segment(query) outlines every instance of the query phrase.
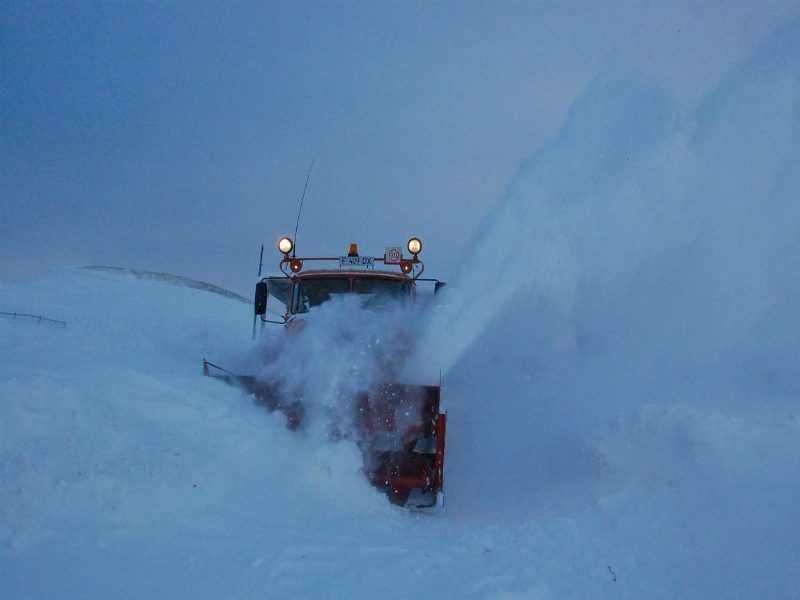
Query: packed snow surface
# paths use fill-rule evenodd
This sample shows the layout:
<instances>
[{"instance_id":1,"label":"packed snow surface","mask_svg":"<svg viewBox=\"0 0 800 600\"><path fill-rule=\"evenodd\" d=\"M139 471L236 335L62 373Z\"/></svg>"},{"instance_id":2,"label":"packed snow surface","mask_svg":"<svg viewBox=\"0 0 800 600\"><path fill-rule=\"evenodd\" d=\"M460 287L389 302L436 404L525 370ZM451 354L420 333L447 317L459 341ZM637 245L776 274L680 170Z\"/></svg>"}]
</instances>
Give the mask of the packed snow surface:
<instances>
[{"instance_id":1,"label":"packed snow surface","mask_svg":"<svg viewBox=\"0 0 800 600\"><path fill-rule=\"evenodd\" d=\"M406 376L444 371L443 401L449 410L445 508L419 513L394 507L365 481L355 444L287 430L282 415L269 413L235 389L200 374L202 357L241 364L268 349L268 342L251 342L252 308L216 294L108 271L64 270L25 286L0 285L0 311L40 314L67 322L67 327L23 318L0 317L0 578L4 597L92 598L96 597L565 598L800 598L800 421L797 408L800 391L800 279L800 168L800 27L796 22L777 31L690 114L682 113L667 93L633 77L604 78L591 84L552 143L532 157L486 224L483 237L442 300L423 315ZM328 381L354 365L340 347L313 345L314 367L287 360L282 370L325 395ZM348 332L347 322L330 318L320 335Z\"/></svg>"}]
</instances>

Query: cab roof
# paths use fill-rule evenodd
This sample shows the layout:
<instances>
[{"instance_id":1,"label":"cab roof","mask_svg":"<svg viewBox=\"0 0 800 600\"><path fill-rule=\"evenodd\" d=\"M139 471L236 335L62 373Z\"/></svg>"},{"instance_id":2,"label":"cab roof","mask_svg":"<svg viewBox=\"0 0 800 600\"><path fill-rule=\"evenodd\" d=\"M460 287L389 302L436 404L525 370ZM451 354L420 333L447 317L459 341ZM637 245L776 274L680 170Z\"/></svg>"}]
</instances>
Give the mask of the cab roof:
<instances>
[{"instance_id":1,"label":"cab roof","mask_svg":"<svg viewBox=\"0 0 800 600\"><path fill-rule=\"evenodd\" d=\"M387 270L337 269L319 269L300 272L291 276L292 279L302 279L314 277L346 278L377 279L386 279L413 282L414 280L405 274Z\"/></svg>"}]
</instances>

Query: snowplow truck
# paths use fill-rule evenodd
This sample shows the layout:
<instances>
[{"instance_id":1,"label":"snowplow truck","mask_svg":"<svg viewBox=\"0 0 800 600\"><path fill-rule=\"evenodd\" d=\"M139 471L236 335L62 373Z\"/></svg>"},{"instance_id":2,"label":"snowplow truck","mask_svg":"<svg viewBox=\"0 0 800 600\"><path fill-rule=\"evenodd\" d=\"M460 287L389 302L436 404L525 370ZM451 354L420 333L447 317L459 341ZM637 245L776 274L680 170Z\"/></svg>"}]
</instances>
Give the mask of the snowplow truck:
<instances>
[{"instance_id":1,"label":"snowplow truck","mask_svg":"<svg viewBox=\"0 0 800 600\"><path fill-rule=\"evenodd\" d=\"M362 453L364 473L371 484L384 492L391 502L401 506L418 507L442 506L444 496L444 459L447 416L441 405L441 385L411 385L391 380L360 391L349 402L352 412L353 434ZM284 236L277 244L283 256L280 262L281 275L262 278L256 285L254 305L256 315L264 323L279 323L290 329L303 325L313 327L305 318L309 309L342 294L367 294L380 297L416 299L419 285L424 284L436 293L445 285L440 280L421 277L425 267L419 256L423 245L418 238L411 238L406 247L410 256L405 255L402 247L387 247L383 257L359 255L357 244L351 244L346 256L300 258L295 255L293 240ZM254 396L255 401L273 411L278 409L286 415L288 428L295 429L303 427L304 407L300 399L282 397L278 383L247 375L236 375L204 360L204 373L243 388ZM271 296L286 306L281 320L267 318L267 304Z\"/></svg>"}]
</instances>

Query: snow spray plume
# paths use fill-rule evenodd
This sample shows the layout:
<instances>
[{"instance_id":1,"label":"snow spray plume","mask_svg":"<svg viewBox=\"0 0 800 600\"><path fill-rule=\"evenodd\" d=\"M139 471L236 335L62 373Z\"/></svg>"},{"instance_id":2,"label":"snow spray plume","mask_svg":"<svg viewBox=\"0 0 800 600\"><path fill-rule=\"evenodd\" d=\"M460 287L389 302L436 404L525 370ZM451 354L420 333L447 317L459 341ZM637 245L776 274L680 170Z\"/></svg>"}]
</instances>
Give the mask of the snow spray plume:
<instances>
[{"instance_id":1,"label":"snow spray plume","mask_svg":"<svg viewBox=\"0 0 800 600\"><path fill-rule=\"evenodd\" d=\"M800 294L800 240L798 236L800 173L795 164L800 148L800 29L797 22L771 38L692 114L681 115L668 93L628 78L594 84L576 104L556 140L533 157L488 222L474 256L467 263L421 347L430 357L445 356L460 407L475 406L476 410L454 410L452 423L465 439L482 440L450 454L450 495L481 511L483 490L545 502L547 494L572 503L598 487L586 484L616 463L602 448L629 447L621 430L616 441L605 440L618 422L650 420L660 411L641 413L644 404L668 407L687 402L695 410L717 410L758 411L790 408L800 390L800 367L791 359L800 353L800 324L795 313ZM681 420L648 423L689 469L704 441L679 449L688 435ZM497 505L531 511L532 503L492 498ZM557 491L570 484L577 487L568 494Z\"/></svg>"},{"instance_id":2,"label":"snow spray plume","mask_svg":"<svg viewBox=\"0 0 800 600\"><path fill-rule=\"evenodd\" d=\"M437 312L421 349L427 353L422 362L445 356L442 368L447 372L488 329L517 301L527 309L513 318L523 325L547 311L555 348L585 354L600 345L626 351L637 362L643 359L641 340L647 338L645 355L655 364L665 352L682 361L709 362L737 349L757 329L771 326L774 305L789 306L796 294L798 204L792 195L800 177L791 162L798 145L798 70L796 24L779 33L736 72L692 116L681 115L667 93L629 79L598 82L576 103L558 137L530 160L484 227L475 251L448 292L448 305ZM788 343L789 335L778 326L774 333Z\"/></svg>"},{"instance_id":3,"label":"snow spray plume","mask_svg":"<svg viewBox=\"0 0 800 600\"><path fill-rule=\"evenodd\" d=\"M422 345L432 356L444 356L443 370L448 371L514 299L523 296L529 299L531 311L536 311L542 303L551 305L557 319L567 319L573 307L581 275L576 235L599 224L587 221L586 205L602 201L599 192L611 183L620 168L627 168L629 159L642 158L655 137L664 131L671 116L669 101L655 90L643 89L624 83L592 90L574 109L559 138L532 159L483 227L483 234L448 294L448 305L434 316L427 339Z\"/></svg>"},{"instance_id":4,"label":"snow spray plume","mask_svg":"<svg viewBox=\"0 0 800 600\"><path fill-rule=\"evenodd\" d=\"M335 298L301 316L306 324L293 330L280 331L277 335L265 338L263 349L269 356L259 373L259 379L279 383L281 398L302 400L304 411L304 427L315 435L325 439L333 430L343 435L351 434L355 410L354 399L359 393L368 392L377 384L395 382L413 343L414 333L409 324L414 323L414 307L399 304L377 311L365 306L365 297L355 295Z\"/></svg>"}]
</instances>

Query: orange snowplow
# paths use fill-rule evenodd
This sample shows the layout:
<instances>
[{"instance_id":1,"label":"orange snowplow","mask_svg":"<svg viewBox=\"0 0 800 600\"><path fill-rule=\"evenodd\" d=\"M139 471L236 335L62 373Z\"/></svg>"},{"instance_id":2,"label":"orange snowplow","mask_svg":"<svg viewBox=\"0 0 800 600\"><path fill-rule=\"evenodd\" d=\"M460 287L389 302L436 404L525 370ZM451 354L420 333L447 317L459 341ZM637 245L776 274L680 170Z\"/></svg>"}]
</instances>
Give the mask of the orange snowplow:
<instances>
[{"instance_id":1,"label":"orange snowplow","mask_svg":"<svg viewBox=\"0 0 800 600\"><path fill-rule=\"evenodd\" d=\"M351 412L347 420L353 424L351 433L362 452L364 473L372 484L383 491L393 503L404 506L427 507L443 505L444 461L447 415L440 405L441 385L410 385L390 379L357 392L348 401ZM264 323L278 323L290 328L313 327L313 321L306 318L309 310L339 296L359 294L370 298L370 302L381 302L387 299L415 299L420 283L433 284L434 295L444 284L438 280L421 278L424 266L418 255L422 248L421 240L413 238L406 244L411 257L405 257L401 247L387 248L383 257L360 256L356 244L351 244L347 256L304 258L295 257L293 241L286 236L279 241L278 248L284 254L279 266L283 276L264 277L256 285L254 313ZM204 374L238 386L254 396L255 401L272 411L278 410L286 415L288 428L303 428L305 409L302 401L292 397L285 397L278 382L266 380L250 375L235 374L204 360L203 365ZM274 297L286 307L281 321L266 319L269 297Z\"/></svg>"}]
</instances>

